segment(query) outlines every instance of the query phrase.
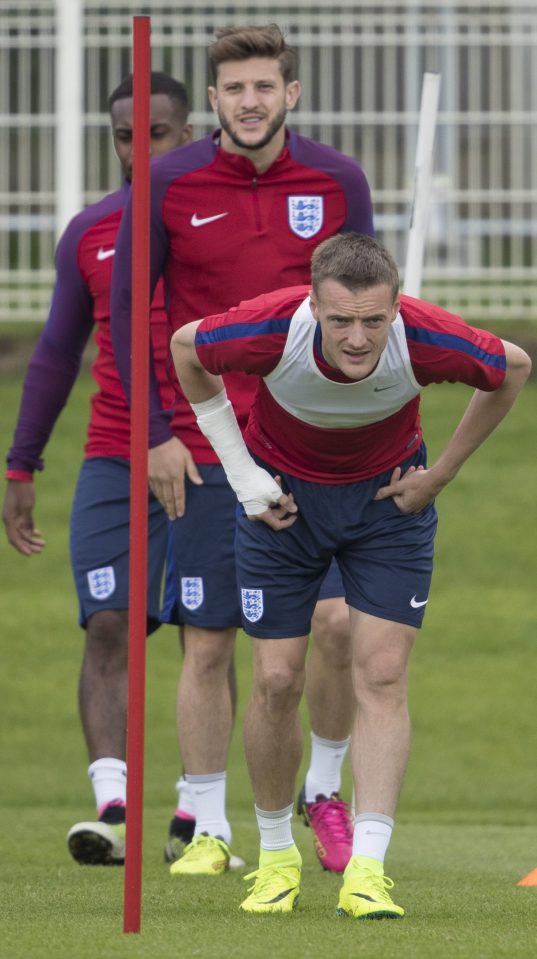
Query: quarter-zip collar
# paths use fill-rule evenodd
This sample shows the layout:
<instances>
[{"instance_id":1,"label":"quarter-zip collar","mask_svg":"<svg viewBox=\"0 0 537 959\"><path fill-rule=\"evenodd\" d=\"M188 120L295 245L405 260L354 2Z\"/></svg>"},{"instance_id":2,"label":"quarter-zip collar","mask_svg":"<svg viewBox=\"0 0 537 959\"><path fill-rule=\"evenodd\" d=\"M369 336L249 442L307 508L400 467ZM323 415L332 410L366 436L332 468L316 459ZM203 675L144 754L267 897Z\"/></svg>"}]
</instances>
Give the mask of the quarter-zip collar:
<instances>
[{"instance_id":1,"label":"quarter-zip collar","mask_svg":"<svg viewBox=\"0 0 537 959\"><path fill-rule=\"evenodd\" d=\"M292 159L287 144L289 134L286 130L286 144L280 154L265 172L259 173L255 166L249 158L240 154L231 153L222 149L219 144L220 129L213 134L213 139L216 149L215 163L219 169L242 179L246 178L250 180L254 179L258 181L270 180L274 177L278 177L292 165Z\"/></svg>"}]
</instances>

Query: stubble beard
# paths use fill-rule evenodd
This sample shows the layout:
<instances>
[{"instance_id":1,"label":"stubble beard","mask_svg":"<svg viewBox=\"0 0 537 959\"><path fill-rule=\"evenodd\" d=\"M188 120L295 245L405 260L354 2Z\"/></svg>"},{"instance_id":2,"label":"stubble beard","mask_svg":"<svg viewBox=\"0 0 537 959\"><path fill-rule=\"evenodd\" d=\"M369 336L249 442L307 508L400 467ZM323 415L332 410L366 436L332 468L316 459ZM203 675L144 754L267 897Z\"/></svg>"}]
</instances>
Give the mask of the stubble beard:
<instances>
[{"instance_id":1,"label":"stubble beard","mask_svg":"<svg viewBox=\"0 0 537 959\"><path fill-rule=\"evenodd\" d=\"M250 151L256 151L262 149L269 144L284 124L287 112L283 107L270 124L264 137L256 143L249 143L244 141L240 137L233 129L231 125L223 114L219 110L217 115L221 127L235 145L242 149Z\"/></svg>"}]
</instances>

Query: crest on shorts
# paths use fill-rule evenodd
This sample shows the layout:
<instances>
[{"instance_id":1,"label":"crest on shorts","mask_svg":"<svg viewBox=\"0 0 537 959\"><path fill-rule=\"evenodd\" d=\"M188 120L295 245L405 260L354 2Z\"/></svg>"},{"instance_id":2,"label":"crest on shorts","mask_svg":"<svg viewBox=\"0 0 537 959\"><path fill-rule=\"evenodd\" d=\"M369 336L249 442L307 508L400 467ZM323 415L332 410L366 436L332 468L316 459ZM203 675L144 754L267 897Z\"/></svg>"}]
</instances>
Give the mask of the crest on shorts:
<instances>
[{"instance_id":1,"label":"crest on shorts","mask_svg":"<svg viewBox=\"0 0 537 959\"><path fill-rule=\"evenodd\" d=\"M201 577L181 577L181 602L187 609L192 610L198 609L201 605L204 599L203 580Z\"/></svg>"},{"instance_id":2,"label":"crest on shorts","mask_svg":"<svg viewBox=\"0 0 537 959\"><path fill-rule=\"evenodd\" d=\"M255 589L241 588L242 606L245 618L249 621L253 623L258 621L262 617L264 609L263 604L263 593L262 589Z\"/></svg>"},{"instance_id":3,"label":"crest on shorts","mask_svg":"<svg viewBox=\"0 0 537 959\"><path fill-rule=\"evenodd\" d=\"M101 568L92 570L87 573L87 577L91 596L95 599L101 601L105 600L112 595L116 587L114 568L111 566Z\"/></svg>"},{"instance_id":4,"label":"crest on shorts","mask_svg":"<svg viewBox=\"0 0 537 959\"><path fill-rule=\"evenodd\" d=\"M295 195L288 197L288 218L291 229L296 235L304 239L308 239L316 235L320 230L323 224L324 214L324 200L323 196L307 195Z\"/></svg>"}]
</instances>

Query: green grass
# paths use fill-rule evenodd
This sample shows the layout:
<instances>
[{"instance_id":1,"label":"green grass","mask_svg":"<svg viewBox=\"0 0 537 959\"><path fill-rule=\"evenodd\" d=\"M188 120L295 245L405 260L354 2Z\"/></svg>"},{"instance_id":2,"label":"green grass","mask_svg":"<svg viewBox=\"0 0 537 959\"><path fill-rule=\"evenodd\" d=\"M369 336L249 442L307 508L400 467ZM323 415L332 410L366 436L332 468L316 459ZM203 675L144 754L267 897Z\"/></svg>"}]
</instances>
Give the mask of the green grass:
<instances>
[{"instance_id":1,"label":"green grass","mask_svg":"<svg viewBox=\"0 0 537 959\"><path fill-rule=\"evenodd\" d=\"M141 935L122 935L123 870L80 868L68 857L64 836L74 821L95 815L75 700L82 639L68 560L68 514L81 456L88 408L89 378L84 373L49 445L46 472L38 478L36 519L48 542L44 555L27 560L1 542L3 644L0 677L2 775L1 786L0 954L8 959L97 959L104 957L273 957L288 959L364 956L373 959L485 959L534 956L537 948L537 889L517 888L516 881L537 866L537 782L535 700L535 532L536 447L534 430L537 384L529 384L509 418L439 499L440 524L431 604L413 656L410 693L415 737L387 869L396 880L396 899L408 909L404 922L362 923L334 918L339 879L320 870L314 858L309 832L298 822L294 831L305 861L301 905L291 917L249 918L236 909L247 887L238 873L210 881L172 881L161 858L179 767L174 727L174 701L179 659L176 631L166 626L148 643L143 906ZM229 812L234 831L234 848L254 869L258 843L251 794L243 761L239 721L233 740L229 772ZM470 395L460 387L434 387L424 393L423 418L431 459L441 447ZM9 444L20 393L20 373L6 374L0 385L0 433L4 453ZM244 709L249 685L249 643L242 634L238 644L240 707Z\"/></svg>"},{"instance_id":2,"label":"green grass","mask_svg":"<svg viewBox=\"0 0 537 959\"><path fill-rule=\"evenodd\" d=\"M121 934L122 870L85 870L68 861L59 839L68 820L80 812L75 806L49 812L44 830L34 840L33 861L25 861L21 853L28 844L28 830L35 828L35 814L24 810L7 849L10 864L2 896L4 915L1 932L6 956L50 957L172 957L178 954L203 957L310 957L314 958L354 956L406 959L433 956L466 959L500 957L528 957L534 954L536 890L516 888L517 868L537 841L537 828L403 825L398 829L390 859L409 916L402 922L364 923L334 918L339 878L321 873L299 828L296 832L305 854L301 905L291 917L241 917L236 908L246 885L237 873L214 880L195 880L178 886L159 860L162 832L155 819L167 815L166 807L151 807L147 819L142 933L138 937ZM235 829L247 852L255 853L256 842L251 817L235 816Z\"/></svg>"}]
</instances>

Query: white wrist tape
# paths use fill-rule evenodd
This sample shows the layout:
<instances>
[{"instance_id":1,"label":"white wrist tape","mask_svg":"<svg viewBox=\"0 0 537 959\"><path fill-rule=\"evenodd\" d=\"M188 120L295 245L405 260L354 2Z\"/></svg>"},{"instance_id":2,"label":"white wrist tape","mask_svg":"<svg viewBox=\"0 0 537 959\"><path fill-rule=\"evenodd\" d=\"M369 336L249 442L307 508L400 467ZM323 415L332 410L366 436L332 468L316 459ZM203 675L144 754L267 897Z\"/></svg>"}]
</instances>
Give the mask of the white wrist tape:
<instances>
[{"instance_id":1,"label":"white wrist tape","mask_svg":"<svg viewBox=\"0 0 537 959\"><path fill-rule=\"evenodd\" d=\"M207 437L220 460L230 484L248 515L257 515L265 511L271 505L278 501L283 492L270 474L255 463L246 447L231 404L224 390L216 396L201 403L191 403L200 430Z\"/></svg>"}]
</instances>

